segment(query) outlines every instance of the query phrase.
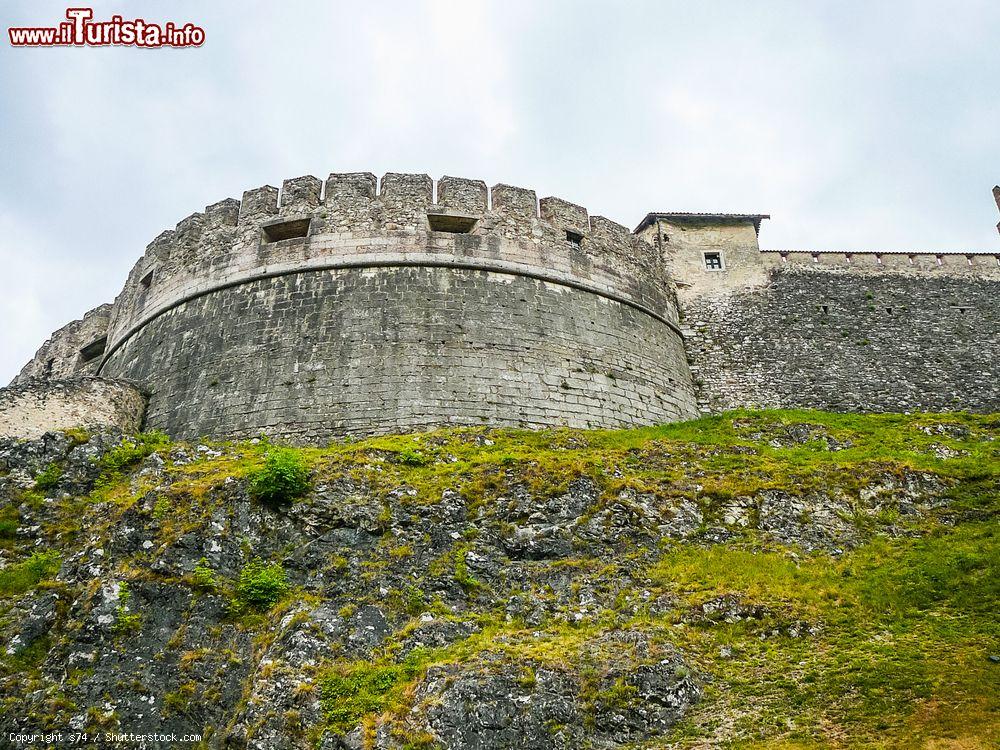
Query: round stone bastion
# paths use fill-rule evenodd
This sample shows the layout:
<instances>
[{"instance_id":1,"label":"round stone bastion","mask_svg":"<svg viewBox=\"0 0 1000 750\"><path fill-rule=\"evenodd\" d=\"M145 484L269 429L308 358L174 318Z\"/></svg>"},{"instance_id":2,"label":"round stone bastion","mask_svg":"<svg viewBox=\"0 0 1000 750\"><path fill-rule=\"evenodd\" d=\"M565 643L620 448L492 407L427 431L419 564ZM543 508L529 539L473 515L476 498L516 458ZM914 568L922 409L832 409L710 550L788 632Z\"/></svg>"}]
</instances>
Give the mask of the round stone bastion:
<instances>
[{"instance_id":1,"label":"round stone bastion","mask_svg":"<svg viewBox=\"0 0 1000 750\"><path fill-rule=\"evenodd\" d=\"M265 186L207 207L156 238L136 265L112 308L106 348L96 374L133 381L149 393L146 426L179 438L268 436L301 443L319 443L339 435L414 431L449 425L615 428L679 420L697 415L671 280L654 248L622 226L555 197L538 200L532 190L457 178L389 173L378 184L372 173L353 173L285 180L281 189Z\"/></svg>"}]
</instances>

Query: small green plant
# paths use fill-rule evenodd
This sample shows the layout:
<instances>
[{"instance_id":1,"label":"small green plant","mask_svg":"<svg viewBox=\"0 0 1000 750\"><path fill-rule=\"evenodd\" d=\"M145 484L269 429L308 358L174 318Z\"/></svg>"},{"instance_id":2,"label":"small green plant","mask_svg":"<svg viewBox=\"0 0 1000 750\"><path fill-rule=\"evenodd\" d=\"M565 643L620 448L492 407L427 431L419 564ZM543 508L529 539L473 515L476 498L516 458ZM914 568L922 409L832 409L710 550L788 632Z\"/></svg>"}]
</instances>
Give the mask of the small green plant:
<instances>
[{"instance_id":1,"label":"small green plant","mask_svg":"<svg viewBox=\"0 0 1000 750\"><path fill-rule=\"evenodd\" d=\"M0 539L13 539L16 535L17 528L19 527L19 515L17 510L9 506L0 510Z\"/></svg>"},{"instance_id":2,"label":"small green plant","mask_svg":"<svg viewBox=\"0 0 1000 750\"><path fill-rule=\"evenodd\" d=\"M104 454L101 459L101 468L106 471L113 472L119 472L134 465L169 443L169 436L159 431L150 431L126 438L116 446Z\"/></svg>"},{"instance_id":3,"label":"small green plant","mask_svg":"<svg viewBox=\"0 0 1000 750\"><path fill-rule=\"evenodd\" d=\"M71 440L72 446L82 445L90 441L91 436L89 431L84 428L78 427L76 428L70 428L63 431L66 436Z\"/></svg>"},{"instance_id":4,"label":"small green plant","mask_svg":"<svg viewBox=\"0 0 1000 750\"><path fill-rule=\"evenodd\" d=\"M267 563L258 559L254 559L247 564L241 572L236 588L236 602L240 609L251 608L259 610L267 610L277 602L288 589L285 571L279 563Z\"/></svg>"},{"instance_id":5,"label":"small green plant","mask_svg":"<svg viewBox=\"0 0 1000 750\"><path fill-rule=\"evenodd\" d=\"M456 547L454 555L454 575L455 579L462 587L468 591L474 590L482 584L469 572L466 559L471 547L465 543Z\"/></svg>"},{"instance_id":6,"label":"small green plant","mask_svg":"<svg viewBox=\"0 0 1000 750\"><path fill-rule=\"evenodd\" d=\"M207 558L201 558L196 564L193 572L193 576L196 587L208 591L214 591L218 585L214 571L209 566Z\"/></svg>"},{"instance_id":7,"label":"small green plant","mask_svg":"<svg viewBox=\"0 0 1000 750\"><path fill-rule=\"evenodd\" d=\"M168 714L183 714L188 710L196 692L196 685L192 682L188 682L179 686L176 691L168 693L164 696L164 706Z\"/></svg>"},{"instance_id":8,"label":"small green plant","mask_svg":"<svg viewBox=\"0 0 1000 750\"><path fill-rule=\"evenodd\" d=\"M408 615L413 616L421 614L426 608L425 596L422 590L415 586L408 584L403 591L403 599L405 611Z\"/></svg>"},{"instance_id":9,"label":"small green plant","mask_svg":"<svg viewBox=\"0 0 1000 750\"><path fill-rule=\"evenodd\" d=\"M55 551L37 551L21 563L11 565L0 571L0 595L18 594L31 589L38 585L41 581L52 577L59 570L60 562L60 555Z\"/></svg>"},{"instance_id":10,"label":"small green plant","mask_svg":"<svg viewBox=\"0 0 1000 750\"><path fill-rule=\"evenodd\" d=\"M129 612L128 603L132 595L126 581L120 583L118 602L114 626L114 630L119 633L133 632L139 629L141 625L141 614L137 613Z\"/></svg>"},{"instance_id":11,"label":"small green plant","mask_svg":"<svg viewBox=\"0 0 1000 750\"><path fill-rule=\"evenodd\" d=\"M150 431L126 438L121 442L102 456L99 462L101 475L97 483L97 488L106 488L120 480L123 473L156 451L167 446L170 441L167 435L158 431Z\"/></svg>"},{"instance_id":12,"label":"small green plant","mask_svg":"<svg viewBox=\"0 0 1000 750\"><path fill-rule=\"evenodd\" d=\"M396 452L394 459L396 463L408 466L424 466L430 463L429 459L419 451L408 448L404 448Z\"/></svg>"},{"instance_id":13,"label":"small green plant","mask_svg":"<svg viewBox=\"0 0 1000 750\"><path fill-rule=\"evenodd\" d=\"M297 453L290 449L274 449L268 453L263 466L249 475L249 495L256 500L268 503L287 503L307 493L311 486L308 467Z\"/></svg>"},{"instance_id":14,"label":"small green plant","mask_svg":"<svg viewBox=\"0 0 1000 750\"><path fill-rule=\"evenodd\" d=\"M51 463L35 477L35 489L44 492L52 489L57 485L63 474L62 468L57 463Z\"/></svg>"}]
</instances>

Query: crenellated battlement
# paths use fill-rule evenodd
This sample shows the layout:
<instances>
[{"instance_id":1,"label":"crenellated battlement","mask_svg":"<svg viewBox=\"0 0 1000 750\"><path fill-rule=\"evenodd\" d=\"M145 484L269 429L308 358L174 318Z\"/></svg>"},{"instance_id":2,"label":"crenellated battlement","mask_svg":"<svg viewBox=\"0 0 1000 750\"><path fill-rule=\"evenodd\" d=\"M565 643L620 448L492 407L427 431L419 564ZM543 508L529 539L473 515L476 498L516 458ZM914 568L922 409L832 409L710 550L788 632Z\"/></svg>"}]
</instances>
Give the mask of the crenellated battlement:
<instances>
[{"instance_id":1,"label":"crenellated battlement","mask_svg":"<svg viewBox=\"0 0 1000 750\"><path fill-rule=\"evenodd\" d=\"M623 226L601 216L591 216L586 208L558 197L537 198L534 190L502 184L488 188L484 181L445 176L435 182L426 174L385 173L379 181L373 173L331 173L325 181L310 175L283 180L280 188L267 185L245 191L241 200L225 199L187 217L152 241L130 274L124 289L115 302L109 334L109 350L149 318L191 297L218 287L286 273L369 265L460 265L494 272L520 274L546 281L590 288L675 323L677 314L666 268L650 245Z\"/></svg>"},{"instance_id":2,"label":"crenellated battlement","mask_svg":"<svg viewBox=\"0 0 1000 750\"><path fill-rule=\"evenodd\" d=\"M859 271L865 273L894 272L924 273L981 277L1000 276L1000 253L974 252L939 252L935 253L894 251L833 252L770 250L760 250L766 267L784 267L832 268Z\"/></svg>"},{"instance_id":3,"label":"crenellated battlement","mask_svg":"<svg viewBox=\"0 0 1000 750\"><path fill-rule=\"evenodd\" d=\"M46 381L81 375L126 379L150 392L145 425L179 437L271 435L302 442L323 442L336 435L407 431L447 425L615 427L654 424L740 406L792 406L857 410L1000 410L995 353L1000 350L1000 252L828 252L760 249L759 233L766 214L649 212L634 232L573 202L512 185L448 176L433 181L427 174L354 172L295 177L211 204L156 236L132 269L118 299L55 333L18 377ZM22 421L62 405L57 398L39 406L17 402L10 411Z\"/></svg>"}]
</instances>

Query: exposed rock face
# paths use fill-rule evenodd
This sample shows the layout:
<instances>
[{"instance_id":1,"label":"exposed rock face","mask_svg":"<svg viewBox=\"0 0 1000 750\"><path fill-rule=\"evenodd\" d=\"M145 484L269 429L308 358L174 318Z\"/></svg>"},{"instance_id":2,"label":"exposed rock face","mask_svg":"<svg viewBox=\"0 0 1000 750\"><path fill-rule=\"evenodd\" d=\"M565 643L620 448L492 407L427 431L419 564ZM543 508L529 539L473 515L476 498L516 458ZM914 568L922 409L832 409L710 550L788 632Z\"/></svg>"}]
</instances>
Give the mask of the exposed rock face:
<instances>
[{"instance_id":1,"label":"exposed rock face","mask_svg":"<svg viewBox=\"0 0 1000 750\"><path fill-rule=\"evenodd\" d=\"M87 436L50 433L31 441L0 440L0 521L7 520L0 555L3 603L0 731L5 733L66 729L203 736L207 747L491 750L505 748L626 748L665 738L697 712L717 678L686 633L745 627L753 640L792 641L821 637L824 623L730 593L684 602L658 566L666 548L709 549L741 538L829 557L879 538L915 533L907 519L925 521L948 503L955 480L932 472L870 467L855 487L762 489L712 504L701 502L693 483L709 481L702 461L752 459L757 448L735 445L723 450L654 443L617 454L602 476L583 472L548 491L534 483L532 463L501 460L470 488L475 464L453 454L472 440L492 449L485 432L421 438L415 449L342 446L314 465L311 492L289 504L267 505L250 498L245 474L266 446L171 445L154 436L139 440L108 431ZM275 598L257 607L244 588L248 567L255 558L276 565L284 581ZM687 468L672 490L614 487L615 476L655 466ZM414 480L445 472L436 490L388 477L409 464ZM936 428L918 439L944 442L970 437ZM574 444L555 434L552 451L573 455ZM765 447L780 431L758 436ZM146 747L175 747L164 739Z\"/></svg>"}]
</instances>

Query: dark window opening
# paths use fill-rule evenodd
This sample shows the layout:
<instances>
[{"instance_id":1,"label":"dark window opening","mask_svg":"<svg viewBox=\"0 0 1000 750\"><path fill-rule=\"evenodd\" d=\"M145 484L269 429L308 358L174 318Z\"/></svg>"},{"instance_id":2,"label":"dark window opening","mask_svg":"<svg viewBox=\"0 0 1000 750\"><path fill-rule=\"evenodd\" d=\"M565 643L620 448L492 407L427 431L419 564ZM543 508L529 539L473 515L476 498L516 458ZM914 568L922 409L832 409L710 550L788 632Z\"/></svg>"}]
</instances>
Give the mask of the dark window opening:
<instances>
[{"instance_id":1,"label":"dark window opening","mask_svg":"<svg viewBox=\"0 0 1000 750\"><path fill-rule=\"evenodd\" d=\"M577 245L581 245L583 240L583 234L570 230L566 230L566 240L572 243Z\"/></svg>"},{"instance_id":2,"label":"dark window opening","mask_svg":"<svg viewBox=\"0 0 1000 750\"><path fill-rule=\"evenodd\" d=\"M308 234L310 223L310 219L297 219L269 225L263 228L263 239L264 243L271 243L294 238L305 238Z\"/></svg>"},{"instance_id":3,"label":"dark window opening","mask_svg":"<svg viewBox=\"0 0 1000 750\"><path fill-rule=\"evenodd\" d=\"M104 336L83 347L80 351L80 359L79 363L81 366L90 362L102 356L106 350L107 337Z\"/></svg>"},{"instance_id":4,"label":"dark window opening","mask_svg":"<svg viewBox=\"0 0 1000 750\"><path fill-rule=\"evenodd\" d=\"M445 214L428 214L428 220L431 231L444 232L462 234L467 234L471 232L477 223L477 217Z\"/></svg>"},{"instance_id":5,"label":"dark window opening","mask_svg":"<svg viewBox=\"0 0 1000 750\"><path fill-rule=\"evenodd\" d=\"M828 314L829 310L829 309L828 305L821 305L821 309L823 314Z\"/></svg>"},{"instance_id":6,"label":"dark window opening","mask_svg":"<svg viewBox=\"0 0 1000 750\"><path fill-rule=\"evenodd\" d=\"M54 368L55 358L49 358L46 362L43 372L43 378L47 378L51 377Z\"/></svg>"},{"instance_id":7,"label":"dark window opening","mask_svg":"<svg viewBox=\"0 0 1000 750\"><path fill-rule=\"evenodd\" d=\"M888 307L887 306L886 311L888 314L892 314L894 308Z\"/></svg>"},{"instance_id":8,"label":"dark window opening","mask_svg":"<svg viewBox=\"0 0 1000 750\"><path fill-rule=\"evenodd\" d=\"M150 270L140 281L141 290L145 291L150 289L152 285L154 272L153 270Z\"/></svg>"},{"instance_id":9,"label":"dark window opening","mask_svg":"<svg viewBox=\"0 0 1000 750\"><path fill-rule=\"evenodd\" d=\"M723 266L721 254L717 252L709 252L704 254L705 266L707 270L722 270Z\"/></svg>"}]
</instances>

